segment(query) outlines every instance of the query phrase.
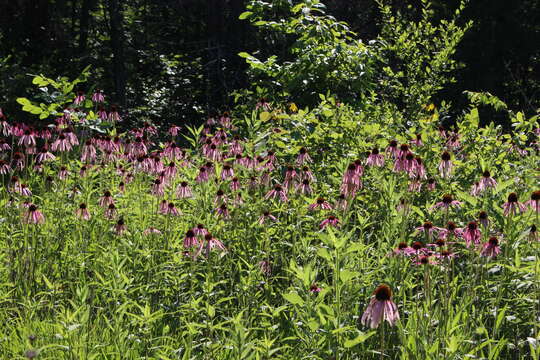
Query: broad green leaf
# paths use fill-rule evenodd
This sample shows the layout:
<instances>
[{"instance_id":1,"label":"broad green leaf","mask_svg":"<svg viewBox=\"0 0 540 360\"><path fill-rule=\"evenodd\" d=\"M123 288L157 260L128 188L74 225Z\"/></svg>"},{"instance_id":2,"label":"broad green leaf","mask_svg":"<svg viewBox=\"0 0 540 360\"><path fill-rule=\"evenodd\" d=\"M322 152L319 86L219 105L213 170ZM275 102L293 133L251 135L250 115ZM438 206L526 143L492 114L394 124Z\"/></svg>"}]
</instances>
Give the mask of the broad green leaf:
<instances>
[{"instance_id":1,"label":"broad green leaf","mask_svg":"<svg viewBox=\"0 0 540 360\"><path fill-rule=\"evenodd\" d=\"M350 348L355 346L366 341L369 338L375 334L376 334L376 331L371 331L371 332L359 334L356 338L347 340L345 341L344 345L346 348Z\"/></svg>"},{"instance_id":2,"label":"broad green leaf","mask_svg":"<svg viewBox=\"0 0 540 360\"><path fill-rule=\"evenodd\" d=\"M292 304L295 305L303 305L304 303L303 299L299 296L297 292L290 292L292 293L284 294L283 293L283 297Z\"/></svg>"},{"instance_id":3,"label":"broad green leaf","mask_svg":"<svg viewBox=\"0 0 540 360\"><path fill-rule=\"evenodd\" d=\"M246 19L252 15L253 13L250 11L246 11L244 12L239 15L239 19L242 20Z\"/></svg>"}]
</instances>

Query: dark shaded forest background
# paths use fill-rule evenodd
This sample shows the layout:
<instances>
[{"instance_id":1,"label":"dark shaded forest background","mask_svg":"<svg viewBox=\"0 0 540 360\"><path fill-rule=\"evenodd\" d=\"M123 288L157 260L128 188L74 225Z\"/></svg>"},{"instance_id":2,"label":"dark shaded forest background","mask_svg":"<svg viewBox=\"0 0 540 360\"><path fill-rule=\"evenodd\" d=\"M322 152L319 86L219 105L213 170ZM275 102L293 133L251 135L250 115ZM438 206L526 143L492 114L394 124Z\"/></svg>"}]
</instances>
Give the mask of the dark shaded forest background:
<instances>
[{"instance_id":1,"label":"dark shaded forest background","mask_svg":"<svg viewBox=\"0 0 540 360\"><path fill-rule=\"evenodd\" d=\"M91 65L94 76L85 86L101 86L112 101L125 111L128 119L144 114L154 121L168 123L198 122L204 115L225 110L232 106L231 91L248 87L245 60L236 55L244 50L262 57L271 54L286 55L288 38L276 37L271 45L267 43L267 37L249 23L238 18L245 9L246 1L240 0L2 0L0 6L0 105L6 113L16 114L19 108L13 99L27 94L32 78L28 74L44 74L51 77L63 75L75 78L85 66ZM463 90L490 92L505 101L510 108L532 114L539 108L540 80L540 0L471 0L463 14L463 21L473 20L474 24L459 46L456 59L465 66L455 74L457 81L439 93L436 98L452 102L454 111L459 112L467 105ZM375 0L327 0L327 13L348 23L364 42L377 38L380 28L380 13ZM459 2L454 0L441 0L432 2L436 17L445 18L452 14ZM396 8L412 17L419 15L421 1L395 1ZM499 123L505 119L491 113Z\"/></svg>"}]
</instances>

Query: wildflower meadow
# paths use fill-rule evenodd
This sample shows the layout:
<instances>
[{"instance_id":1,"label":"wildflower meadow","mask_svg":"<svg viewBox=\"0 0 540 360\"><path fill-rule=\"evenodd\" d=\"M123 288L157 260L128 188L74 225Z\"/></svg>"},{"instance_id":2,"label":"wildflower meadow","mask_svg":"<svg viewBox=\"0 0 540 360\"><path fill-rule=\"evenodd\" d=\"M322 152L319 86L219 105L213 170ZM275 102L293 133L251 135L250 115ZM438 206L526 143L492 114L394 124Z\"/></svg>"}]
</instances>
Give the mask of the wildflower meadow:
<instances>
[{"instance_id":1,"label":"wildflower meadow","mask_svg":"<svg viewBox=\"0 0 540 360\"><path fill-rule=\"evenodd\" d=\"M296 39L287 62L276 57L259 60L260 52L237 54L251 80L251 87L231 92L229 106L183 121L159 121L164 112L158 94L145 106L129 108L102 89L91 66L74 76L30 75L29 88L0 111L0 359L149 359L170 360L281 359L354 360L361 359L454 360L469 359L504 360L540 359L540 125L537 114L509 109L497 96L484 92L468 92L464 111L452 112L452 104L436 99L437 91L454 81L450 72L459 68L451 58L471 23L458 21L465 4L455 11L455 19L433 25L427 0L417 23L381 4L382 37L364 45L343 23L326 14L321 1L280 2L290 16L278 22L272 2L250 1L238 18L252 22L264 35L274 31ZM485 107L505 113L508 124L493 122ZM112 30L119 22L118 8L110 7ZM406 64L402 72L393 72L391 65ZM114 53L115 71L121 71ZM192 86L186 74L184 86Z\"/></svg>"}]
</instances>

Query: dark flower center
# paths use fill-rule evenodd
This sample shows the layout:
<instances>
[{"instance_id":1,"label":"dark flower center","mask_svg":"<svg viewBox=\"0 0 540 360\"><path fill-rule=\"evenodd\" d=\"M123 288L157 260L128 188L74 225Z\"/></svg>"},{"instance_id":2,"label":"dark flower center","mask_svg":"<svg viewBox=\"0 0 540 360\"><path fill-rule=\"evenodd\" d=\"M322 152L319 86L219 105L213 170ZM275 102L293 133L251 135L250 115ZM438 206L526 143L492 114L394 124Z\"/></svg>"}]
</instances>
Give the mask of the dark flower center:
<instances>
[{"instance_id":1,"label":"dark flower center","mask_svg":"<svg viewBox=\"0 0 540 360\"><path fill-rule=\"evenodd\" d=\"M451 158L450 154L446 151L442 153L441 158L444 161L449 161Z\"/></svg>"},{"instance_id":2,"label":"dark flower center","mask_svg":"<svg viewBox=\"0 0 540 360\"><path fill-rule=\"evenodd\" d=\"M188 230L186 233L186 237L189 238L191 238L195 236L194 232L192 230Z\"/></svg>"},{"instance_id":3,"label":"dark flower center","mask_svg":"<svg viewBox=\"0 0 540 360\"><path fill-rule=\"evenodd\" d=\"M444 194L442 201L446 204L450 204L453 200L452 195L448 194L446 194L445 196Z\"/></svg>"},{"instance_id":4,"label":"dark flower center","mask_svg":"<svg viewBox=\"0 0 540 360\"><path fill-rule=\"evenodd\" d=\"M384 284L378 286L374 292L375 298L379 301L386 301L390 300L392 296L392 292L389 286Z\"/></svg>"},{"instance_id":5,"label":"dark flower center","mask_svg":"<svg viewBox=\"0 0 540 360\"><path fill-rule=\"evenodd\" d=\"M323 198L318 198L317 200L317 204L319 204L319 205L324 203L325 201L325 199Z\"/></svg>"},{"instance_id":6,"label":"dark flower center","mask_svg":"<svg viewBox=\"0 0 540 360\"><path fill-rule=\"evenodd\" d=\"M423 248L423 244L421 242L417 241L416 241L412 243L411 247L415 250L417 251Z\"/></svg>"},{"instance_id":7,"label":"dark flower center","mask_svg":"<svg viewBox=\"0 0 540 360\"><path fill-rule=\"evenodd\" d=\"M405 249L409 246L404 242L400 242L398 245L398 249L401 250Z\"/></svg>"},{"instance_id":8,"label":"dark flower center","mask_svg":"<svg viewBox=\"0 0 540 360\"><path fill-rule=\"evenodd\" d=\"M396 140L391 140L389 144L390 147L394 148L398 147L396 146L398 145Z\"/></svg>"},{"instance_id":9,"label":"dark flower center","mask_svg":"<svg viewBox=\"0 0 540 360\"><path fill-rule=\"evenodd\" d=\"M441 247L445 245L445 240L443 239L439 239L436 241L436 245L439 247Z\"/></svg>"},{"instance_id":10,"label":"dark flower center","mask_svg":"<svg viewBox=\"0 0 540 360\"><path fill-rule=\"evenodd\" d=\"M487 220L488 216L487 212L483 211L480 211L479 214L479 219L482 220Z\"/></svg>"},{"instance_id":11,"label":"dark flower center","mask_svg":"<svg viewBox=\"0 0 540 360\"><path fill-rule=\"evenodd\" d=\"M471 222L469 222L468 225L468 229L471 231L473 231L477 229L477 223L473 221Z\"/></svg>"},{"instance_id":12,"label":"dark flower center","mask_svg":"<svg viewBox=\"0 0 540 360\"><path fill-rule=\"evenodd\" d=\"M37 206L34 205L30 205L29 207L29 211L32 212L38 211L37 210Z\"/></svg>"},{"instance_id":13,"label":"dark flower center","mask_svg":"<svg viewBox=\"0 0 540 360\"><path fill-rule=\"evenodd\" d=\"M378 148L373 148L371 153L374 155L378 155L379 153L379 152Z\"/></svg>"},{"instance_id":14,"label":"dark flower center","mask_svg":"<svg viewBox=\"0 0 540 360\"><path fill-rule=\"evenodd\" d=\"M429 229L433 228L433 224L430 222L426 222L423 224L423 228L426 230L430 230Z\"/></svg>"},{"instance_id":15,"label":"dark flower center","mask_svg":"<svg viewBox=\"0 0 540 360\"><path fill-rule=\"evenodd\" d=\"M538 191L534 191L531 195L531 200L535 201L539 201L540 199L540 190L536 190Z\"/></svg>"},{"instance_id":16,"label":"dark flower center","mask_svg":"<svg viewBox=\"0 0 540 360\"><path fill-rule=\"evenodd\" d=\"M422 256L420 259L420 263L423 265L429 264L429 258L426 256Z\"/></svg>"},{"instance_id":17,"label":"dark flower center","mask_svg":"<svg viewBox=\"0 0 540 360\"><path fill-rule=\"evenodd\" d=\"M492 176L491 175L490 172L486 170L487 171L484 171L482 175L484 178L488 178Z\"/></svg>"},{"instance_id":18,"label":"dark flower center","mask_svg":"<svg viewBox=\"0 0 540 360\"><path fill-rule=\"evenodd\" d=\"M222 190L218 190L217 192L217 196L223 196L224 194L224 192Z\"/></svg>"},{"instance_id":19,"label":"dark flower center","mask_svg":"<svg viewBox=\"0 0 540 360\"><path fill-rule=\"evenodd\" d=\"M516 193L513 192L509 194L508 198L508 202L511 203L516 203L518 201L518 197Z\"/></svg>"},{"instance_id":20,"label":"dark flower center","mask_svg":"<svg viewBox=\"0 0 540 360\"><path fill-rule=\"evenodd\" d=\"M493 236L489 238L489 244L492 246L497 246L498 244L498 238L494 236Z\"/></svg>"}]
</instances>

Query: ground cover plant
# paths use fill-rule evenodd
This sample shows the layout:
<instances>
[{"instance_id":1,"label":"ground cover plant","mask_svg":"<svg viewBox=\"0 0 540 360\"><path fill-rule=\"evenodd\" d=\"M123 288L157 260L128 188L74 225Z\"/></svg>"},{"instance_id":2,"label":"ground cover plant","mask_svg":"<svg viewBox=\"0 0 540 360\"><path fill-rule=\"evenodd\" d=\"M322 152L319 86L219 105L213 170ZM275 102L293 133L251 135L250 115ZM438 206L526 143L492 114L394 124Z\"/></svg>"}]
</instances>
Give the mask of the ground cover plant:
<instances>
[{"instance_id":1,"label":"ground cover plant","mask_svg":"<svg viewBox=\"0 0 540 360\"><path fill-rule=\"evenodd\" d=\"M373 105L362 112L325 95L314 109L298 109L294 104L261 102L243 105L242 110L209 118L203 126L158 128L147 122L127 129L115 107L107 105L102 91L73 92L82 80L52 80L40 75L33 80L40 89L40 102L19 98L24 110L54 122L23 123L1 113L0 278L0 359L359 359L382 358L423 359L533 359L539 357L539 239L537 230L540 212L538 118L525 119L521 113L512 114L514 131L506 135L494 124L480 129L478 111L474 107L451 128L442 127L437 109L431 104L416 121L404 125L389 109Z\"/></svg>"}]
</instances>

